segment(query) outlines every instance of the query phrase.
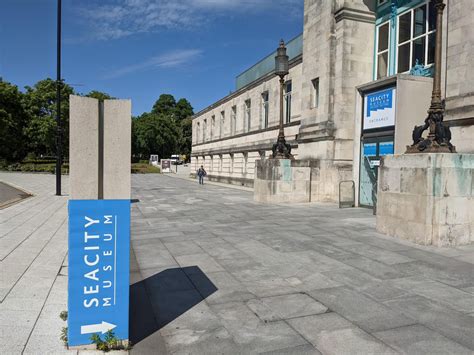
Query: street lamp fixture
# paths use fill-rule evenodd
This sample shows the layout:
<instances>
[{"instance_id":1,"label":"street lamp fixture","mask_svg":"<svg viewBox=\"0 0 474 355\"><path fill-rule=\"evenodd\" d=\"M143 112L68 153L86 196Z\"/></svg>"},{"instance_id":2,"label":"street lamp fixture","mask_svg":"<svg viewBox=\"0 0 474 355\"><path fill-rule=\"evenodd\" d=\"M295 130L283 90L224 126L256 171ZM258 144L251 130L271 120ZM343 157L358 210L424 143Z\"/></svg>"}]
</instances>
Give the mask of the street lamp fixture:
<instances>
[{"instance_id":1,"label":"street lamp fixture","mask_svg":"<svg viewBox=\"0 0 474 355\"><path fill-rule=\"evenodd\" d=\"M272 158L275 159L294 159L291 153L291 148L290 144L286 143L284 132L283 121L284 106L283 103L283 93L285 80L285 76L289 74L289 58L286 52L285 42L281 39L275 60L275 74L280 77L280 111L279 132L277 140L272 149L273 153Z\"/></svg>"},{"instance_id":2,"label":"street lamp fixture","mask_svg":"<svg viewBox=\"0 0 474 355\"><path fill-rule=\"evenodd\" d=\"M436 12L437 19L436 28L435 61L434 65L435 69L433 83L433 87L431 103L430 107L428 111L428 116L425 120L425 124L421 126L415 126L412 136L413 138L413 144L407 147L407 153L455 153L456 149L451 143L451 132L449 127L444 124L444 111L445 113L444 103L441 96L441 75L442 53L442 35L443 13L446 6L442 0L434 0L434 5ZM429 133L426 139L422 137L423 132L429 128Z\"/></svg>"}]
</instances>

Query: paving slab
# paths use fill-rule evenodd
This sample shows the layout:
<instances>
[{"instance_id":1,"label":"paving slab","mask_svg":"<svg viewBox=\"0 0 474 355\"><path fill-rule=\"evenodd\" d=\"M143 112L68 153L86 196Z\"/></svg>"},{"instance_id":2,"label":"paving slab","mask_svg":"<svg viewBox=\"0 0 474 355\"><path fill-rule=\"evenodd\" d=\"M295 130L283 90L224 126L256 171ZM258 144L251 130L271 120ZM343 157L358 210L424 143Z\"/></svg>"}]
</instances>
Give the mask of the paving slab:
<instances>
[{"instance_id":1,"label":"paving slab","mask_svg":"<svg viewBox=\"0 0 474 355\"><path fill-rule=\"evenodd\" d=\"M403 354L432 355L443 355L447 354L466 355L472 354L472 350L464 347L435 332L428 328L418 324L413 326L402 327L381 332L374 333L373 335Z\"/></svg>"},{"instance_id":2,"label":"paving slab","mask_svg":"<svg viewBox=\"0 0 474 355\"><path fill-rule=\"evenodd\" d=\"M418 295L398 299L385 302L386 305L417 320L418 323L422 324L431 329L458 343L463 346L468 348L474 351L474 325L473 318L468 315L461 313Z\"/></svg>"},{"instance_id":3,"label":"paving slab","mask_svg":"<svg viewBox=\"0 0 474 355\"><path fill-rule=\"evenodd\" d=\"M374 354L397 354L396 351L379 340L335 313L324 314L293 319L288 321L290 325L312 343L315 348L324 354Z\"/></svg>"},{"instance_id":4,"label":"paving slab","mask_svg":"<svg viewBox=\"0 0 474 355\"><path fill-rule=\"evenodd\" d=\"M417 323L414 320L399 312L393 310L386 306L371 299L370 298L347 287L335 287L337 288L316 290L309 292L312 297L327 307L355 324L364 330L370 333L413 324Z\"/></svg>"},{"instance_id":5,"label":"paving slab","mask_svg":"<svg viewBox=\"0 0 474 355\"><path fill-rule=\"evenodd\" d=\"M214 305L212 308L220 318L225 326L232 335L236 343L240 345L243 353L250 353L270 351L308 344L303 338L286 323L281 321L268 323L261 321L244 303L229 303L224 305Z\"/></svg>"},{"instance_id":6,"label":"paving slab","mask_svg":"<svg viewBox=\"0 0 474 355\"><path fill-rule=\"evenodd\" d=\"M328 308L307 295L302 293L293 294L248 300L247 305L262 321L275 321L301 317L310 315L321 314L327 312Z\"/></svg>"}]
</instances>

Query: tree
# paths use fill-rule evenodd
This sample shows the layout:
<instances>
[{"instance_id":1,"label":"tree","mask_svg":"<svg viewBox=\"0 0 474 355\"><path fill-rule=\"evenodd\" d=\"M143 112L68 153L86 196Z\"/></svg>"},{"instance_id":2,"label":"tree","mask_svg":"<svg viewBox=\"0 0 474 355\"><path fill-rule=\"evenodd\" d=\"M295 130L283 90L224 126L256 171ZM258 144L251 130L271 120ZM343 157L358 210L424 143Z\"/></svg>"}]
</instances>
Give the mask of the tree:
<instances>
[{"instance_id":1,"label":"tree","mask_svg":"<svg viewBox=\"0 0 474 355\"><path fill-rule=\"evenodd\" d=\"M27 152L26 141L24 134L24 127L28 124L29 118L24 105L23 95L16 86L4 81L0 77L0 159L4 159L11 162L23 160Z\"/></svg>"},{"instance_id":2,"label":"tree","mask_svg":"<svg viewBox=\"0 0 474 355\"><path fill-rule=\"evenodd\" d=\"M181 98L177 103L175 109L175 118L179 121L181 121L192 116L193 116L194 113L193 108L188 100L184 98Z\"/></svg>"},{"instance_id":3,"label":"tree","mask_svg":"<svg viewBox=\"0 0 474 355\"><path fill-rule=\"evenodd\" d=\"M163 114L159 115L152 113L144 113L144 114L134 119L132 123L134 147L135 150L134 155L142 158L147 158L152 154L156 154L160 155L160 158L170 157L171 155L176 153L176 150L180 141L181 133L176 121L171 117Z\"/></svg>"},{"instance_id":4,"label":"tree","mask_svg":"<svg viewBox=\"0 0 474 355\"><path fill-rule=\"evenodd\" d=\"M52 156L56 155L56 112L57 108L56 101L56 82L49 78L40 81L32 87L26 87L25 102L28 112L31 116L31 120L26 128L26 134L30 152L38 155L48 155ZM68 156L69 128L69 96L74 94L74 90L68 85L62 82L61 95L61 118L63 133L63 150L64 156Z\"/></svg>"},{"instance_id":5,"label":"tree","mask_svg":"<svg viewBox=\"0 0 474 355\"><path fill-rule=\"evenodd\" d=\"M115 99L106 93L94 90L93 90L84 96L88 97L93 98L103 101L109 99Z\"/></svg>"},{"instance_id":6,"label":"tree","mask_svg":"<svg viewBox=\"0 0 474 355\"><path fill-rule=\"evenodd\" d=\"M187 155L186 156L188 160L191 154L192 140L192 119L193 118L189 117L184 119L180 122L181 128L180 153Z\"/></svg>"},{"instance_id":7,"label":"tree","mask_svg":"<svg viewBox=\"0 0 474 355\"><path fill-rule=\"evenodd\" d=\"M159 115L165 115L174 116L176 107L176 101L173 95L167 94L162 94L159 98L155 103L153 107L151 112L154 114Z\"/></svg>"}]
</instances>

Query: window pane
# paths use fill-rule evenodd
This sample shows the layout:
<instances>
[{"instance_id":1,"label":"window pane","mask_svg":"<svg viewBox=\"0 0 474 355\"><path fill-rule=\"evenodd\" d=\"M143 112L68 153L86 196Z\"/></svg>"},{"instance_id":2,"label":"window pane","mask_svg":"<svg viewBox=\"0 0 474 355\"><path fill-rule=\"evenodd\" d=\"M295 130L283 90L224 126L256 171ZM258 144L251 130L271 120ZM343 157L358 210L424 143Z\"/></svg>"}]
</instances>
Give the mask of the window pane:
<instances>
[{"instance_id":1,"label":"window pane","mask_svg":"<svg viewBox=\"0 0 474 355\"><path fill-rule=\"evenodd\" d=\"M429 35L428 44L428 57L427 64L432 64L434 63L435 55L436 34L437 33L433 33Z\"/></svg>"},{"instance_id":2,"label":"window pane","mask_svg":"<svg viewBox=\"0 0 474 355\"><path fill-rule=\"evenodd\" d=\"M385 53L378 55L378 62L377 79L383 78L387 76L388 66L388 52L385 52Z\"/></svg>"},{"instance_id":3,"label":"window pane","mask_svg":"<svg viewBox=\"0 0 474 355\"><path fill-rule=\"evenodd\" d=\"M380 29L379 30L378 45L378 52L380 52L388 49L389 39L389 25L388 23L378 28Z\"/></svg>"},{"instance_id":4,"label":"window pane","mask_svg":"<svg viewBox=\"0 0 474 355\"><path fill-rule=\"evenodd\" d=\"M411 37L411 12L408 12L408 13L404 15L399 18L399 42L397 43L402 43L410 39Z\"/></svg>"},{"instance_id":5,"label":"window pane","mask_svg":"<svg viewBox=\"0 0 474 355\"><path fill-rule=\"evenodd\" d=\"M426 5L424 5L414 10L414 37L420 36L426 32L426 15L427 17L426 10Z\"/></svg>"},{"instance_id":6,"label":"window pane","mask_svg":"<svg viewBox=\"0 0 474 355\"><path fill-rule=\"evenodd\" d=\"M292 91L292 83L290 80L288 83L287 81L286 88L286 93L288 93Z\"/></svg>"},{"instance_id":7,"label":"window pane","mask_svg":"<svg viewBox=\"0 0 474 355\"><path fill-rule=\"evenodd\" d=\"M425 48L426 36L417 39L413 41L413 49L412 64L412 68L418 61L418 65L419 64L425 65Z\"/></svg>"},{"instance_id":8,"label":"window pane","mask_svg":"<svg viewBox=\"0 0 474 355\"><path fill-rule=\"evenodd\" d=\"M436 19L437 15L436 10L434 7L434 2L432 1L430 1L429 6L429 12L428 27L429 31L432 31L436 29Z\"/></svg>"},{"instance_id":9,"label":"window pane","mask_svg":"<svg viewBox=\"0 0 474 355\"><path fill-rule=\"evenodd\" d=\"M408 71L410 68L410 43L406 44L398 47L398 73L402 73Z\"/></svg>"}]
</instances>

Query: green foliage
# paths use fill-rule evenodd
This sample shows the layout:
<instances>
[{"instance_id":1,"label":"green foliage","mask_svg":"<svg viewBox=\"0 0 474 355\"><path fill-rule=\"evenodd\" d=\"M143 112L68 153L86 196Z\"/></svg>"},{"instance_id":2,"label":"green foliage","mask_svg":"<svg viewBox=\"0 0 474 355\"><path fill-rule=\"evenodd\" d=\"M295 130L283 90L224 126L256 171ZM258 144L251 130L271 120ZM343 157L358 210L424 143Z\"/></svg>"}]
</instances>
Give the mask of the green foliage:
<instances>
[{"instance_id":1,"label":"green foliage","mask_svg":"<svg viewBox=\"0 0 474 355\"><path fill-rule=\"evenodd\" d=\"M189 117L184 119L180 122L182 135L181 133L180 148L180 152L188 157L191 155L192 137L192 119L193 118Z\"/></svg>"},{"instance_id":2,"label":"green foliage","mask_svg":"<svg viewBox=\"0 0 474 355\"><path fill-rule=\"evenodd\" d=\"M94 98L103 101L103 100L114 99L113 97L106 93L94 90L85 95L87 97Z\"/></svg>"},{"instance_id":3,"label":"green foliage","mask_svg":"<svg viewBox=\"0 0 474 355\"><path fill-rule=\"evenodd\" d=\"M67 321L68 317L68 311L62 311L59 316L63 321Z\"/></svg>"},{"instance_id":4,"label":"green foliage","mask_svg":"<svg viewBox=\"0 0 474 355\"><path fill-rule=\"evenodd\" d=\"M44 155L55 155L56 147L56 112L57 108L56 91L56 82L49 78L40 81L32 87L26 87L26 93L24 94L26 107L31 118L25 130L29 147L29 151L39 156ZM68 85L62 82L61 95L61 116L63 136L63 148L64 156L68 156L69 128L69 96L74 94L74 90Z\"/></svg>"},{"instance_id":5,"label":"green foliage","mask_svg":"<svg viewBox=\"0 0 474 355\"><path fill-rule=\"evenodd\" d=\"M132 149L134 161L145 158L147 159L152 154L157 154L162 158L167 158L174 154L184 154L189 156L191 151L192 133L192 122L193 108L187 99L182 98L176 102L175 98L169 94L162 94L153 106L151 113L146 113L133 119L132 126Z\"/></svg>"},{"instance_id":6,"label":"green foliage","mask_svg":"<svg viewBox=\"0 0 474 355\"><path fill-rule=\"evenodd\" d=\"M158 154L162 157L168 157L175 153L179 145L181 134L179 127L176 122L172 117L165 115L159 115L151 113L146 113L134 119L132 123L134 150L135 155L146 158L153 154Z\"/></svg>"},{"instance_id":7,"label":"green foliage","mask_svg":"<svg viewBox=\"0 0 474 355\"><path fill-rule=\"evenodd\" d=\"M116 337L113 331L109 330L105 335L103 340L99 334L93 334L91 337L91 342L96 345L96 349L101 351L108 352L112 350L129 350L129 347L124 346L122 341Z\"/></svg>"},{"instance_id":8,"label":"green foliage","mask_svg":"<svg viewBox=\"0 0 474 355\"><path fill-rule=\"evenodd\" d=\"M68 327L62 327L60 336L60 340L63 341L64 345L67 346L68 346ZM68 316L68 312L66 311L62 311L59 316L63 321L67 321Z\"/></svg>"},{"instance_id":9,"label":"green foliage","mask_svg":"<svg viewBox=\"0 0 474 355\"><path fill-rule=\"evenodd\" d=\"M176 101L173 95L167 94L162 94L159 98L155 103L152 109L151 113L158 115L174 116L176 105Z\"/></svg>"},{"instance_id":10,"label":"green foliage","mask_svg":"<svg viewBox=\"0 0 474 355\"><path fill-rule=\"evenodd\" d=\"M175 118L179 121L189 118L194 114L193 108L190 103L187 99L181 98L177 103L175 109Z\"/></svg>"},{"instance_id":11,"label":"green foliage","mask_svg":"<svg viewBox=\"0 0 474 355\"><path fill-rule=\"evenodd\" d=\"M0 79L0 156L7 161L19 161L23 159L27 152L26 138L24 133L25 127L28 123L29 117L25 108L23 94L18 90L17 86L11 84Z\"/></svg>"},{"instance_id":12,"label":"green foliage","mask_svg":"<svg viewBox=\"0 0 474 355\"><path fill-rule=\"evenodd\" d=\"M60 340L63 341L64 345L67 346L68 346L68 327L62 327L60 336Z\"/></svg>"},{"instance_id":13,"label":"green foliage","mask_svg":"<svg viewBox=\"0 0 474 355\"><path fill-rule=\"evenodd\" d=\"M12 163L14 164L4 165L5 166L0 165L0 169L2 170L22 172L30 172L47 173L51 173L51 174L55 173L56 165L55 163ZM62 164L62 174L67 174L69 171L69 164Z\"/></svg>"},{"instance_id":14,"label":"green foliage","mask_svg":"<svg viewBox=\"0 0 474 355\"><path fill-rule=\"evenodd\" d=\"M49 78L38 82L32 87L27 87L23 94L16 86L0 79L0 169L4 170L36 172L55 172L56 143L57 127L56 128L57 92L56 81ZM172 94L162 94L155 103L150 113L146 113L132 119L132 161L148 160L151 154L157 154L162 158L168 158L174 154L190 156L192 135L192 122L193 108L187 99L183 98L176 101ZM69 96L75 93L73 88L63 82L61 89L61 114L63 145L63 159L67 161L69 144ZM100 100L113 99L109 94L94 90L84 96L95 98ZM63 172L68 172L67 165Z\"/></svg>"},{"instance_id":15,"label":"green foliage","mask_svg":"<svg viewBox=\"0 0 474 355\"><path fill-rule=\"evenodd\" d=\"M139 163L135 164L132 164L131 171L134 174L157 174L161 172L161 169L158 167L150 165L147 163Z\"/></svg>"}]
</instances>

